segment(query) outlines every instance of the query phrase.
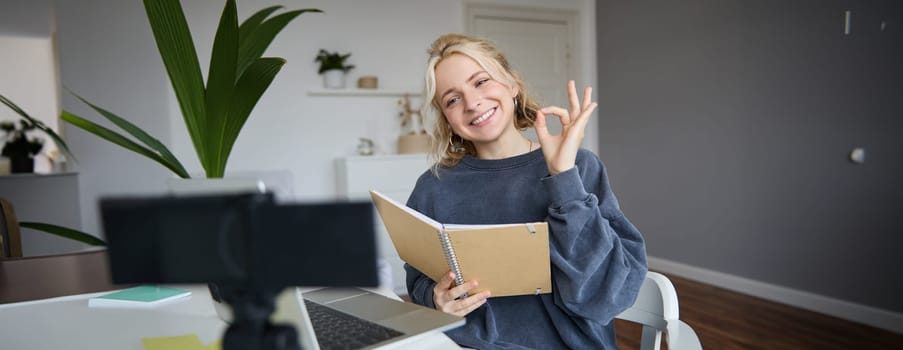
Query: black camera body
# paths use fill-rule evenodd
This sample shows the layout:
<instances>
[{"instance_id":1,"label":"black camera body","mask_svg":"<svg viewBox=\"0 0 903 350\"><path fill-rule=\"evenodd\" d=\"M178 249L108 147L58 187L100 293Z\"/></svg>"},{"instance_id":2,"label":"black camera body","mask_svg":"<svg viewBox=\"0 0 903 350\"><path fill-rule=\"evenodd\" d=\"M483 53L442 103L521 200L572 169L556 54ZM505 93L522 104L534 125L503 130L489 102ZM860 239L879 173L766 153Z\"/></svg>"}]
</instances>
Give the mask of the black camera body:
<instances>
[{"instance_id":1,"label":"black camera body","mask_svg":"<svg viewBox=\"0 0 903 350\"><path fill-rule=\"evenodd\" d=\"M100 202L104 231L108 242L112 280L118 284L151 283L209 283L215 299L219 297L232 306L234 318L224 337L224 349L296 349L298 342L294 327L269 324L269 315L273 312L275 297L287 286L374 287L378 285L373 207L369 202L298 203L287 204L277 203L270 192L213 195L103 198Z\"/></svg>"}]
</instances>

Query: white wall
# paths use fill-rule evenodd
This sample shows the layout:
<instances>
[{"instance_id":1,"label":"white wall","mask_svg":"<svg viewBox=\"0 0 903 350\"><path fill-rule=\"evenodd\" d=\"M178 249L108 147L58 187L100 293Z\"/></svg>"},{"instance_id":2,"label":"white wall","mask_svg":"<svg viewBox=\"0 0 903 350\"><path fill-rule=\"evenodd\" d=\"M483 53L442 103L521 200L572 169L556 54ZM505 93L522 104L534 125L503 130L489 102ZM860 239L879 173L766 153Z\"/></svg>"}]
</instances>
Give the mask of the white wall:
<instances>
[{"instance_id":1,"label":"white wall","mask_svg":"<svg viewBox=\"0 0 903 350\"><path fill-rule=\"evenodd\" d=\"M0 92L18 105L30 115L40 120L53 129L57 129L59 110L56 94L57 86L57 76L54 68L56 64L51 37L38 37L8 36L0 34L0 46L4 51L0 58ZM19 115L4 106L0 111L0 120L20 120Z\"/></svg>"},{"instance_id":2,"label":"white wall","mask_svg":"<svg viewBox=\"0 0 903 350\"><path fill-rule=\"evenodd\" d=\"M288 62L259 103L238 140L226 173L289 171L294 177L294 194L301 199L333 198L335 194L334 159L354 153L359 137L376 138L383 153L394 153L393 134L398 128L396 97L310 97L306 92L321 85L313 58L320 48L352 53L350 62L358 67L350 73L349 84L364 74L378 76L382 87L419 91L421 87L421 72L427 45L441 33L461 30L461 2L395 0L375 2L339 1L311 1L300 4L288 4L290 9L313 7L325 10L325 14L304 14L291 23L274 41L266 55L284 57ZM140 1L87 0L76 3L60 2L57 9L60 35L61 72L63 84L92 101L136 123L167 144L193 175L202 173L157 52ZM70 142L79 159L83 228L88 232L99 232L95 202L103 195L162 191L170 174L157 164L67 126ZM206 70L213 35L222 7L216 2L185 1L183 5L194 37L202 69ZM64 108L96 121L103 119L69 96L64 96ZM279 3L274 1L239 1L239 17L244 19L256 10Z\"/></svg>"},{"instance_id":3,"label":"white wall","mask_svg":"<svg viewBox=\"0 0 903 350\"><path fill-rule=\"evenodd\" d=\"M249 119L238 140L228 165L228 173L289 170L294 176L294 192L297 197L307 199L334 198L336 190L333 167L336 158L354 154L360 137L373 138L377 143L379 153L396 153L395 139L400 131L398 97L335 97L309 96L306 92L322 87L322 77L318 75L314 58L319 49L352 53L349 62L357 67L349 72L348 85L353 86L361 74L378 76L380 87L415 92L422 90L422 69L428 44L441 33L460 30L462 9L460 2L438 1L393 0L389 1L308 1L289 9L315 7L326 12L302 14L277 37L265 55L283 57L288 61ZM207 2L185 2L186 15L192 28L196 46L203 48L198 53L204 72L209 58L209 51L220 10L218 5ZM170 99L170 124L174 152L182 161L190 160L189 171L200 174L201 170L174 98ZM243 19L258 9L280 3L273 1L240 1L239 17Z\"/></svg>"},{"instance_id":4,"label":"white wall","mask_svg":"<svg viewBox=\"0 0 903 350\"><path fill-rule=\"evenodd\" d=\"M471 0L464 3L508 7L529 7L538 9L565 10L576 12L576 45L573 49L576 76L567 78L576 80L578 87L584 84L594 87L593 100L602 104L606 103L606 96L599 96L598 91L599 82L597 73L596 42L596 0L559 0L555 1L547 0ZM597 113L588 123L582 146L599 154L599 128L604 126L603 115ZM462 28L467 28L466 23L462 23ZM467 21L466 17L461 19Z\"/></svg>"},{"instance_id":5,"label":"white wall","mask_svg":"<svg viewBox=\"0 0 903 350\"><path fill-rule=\"evenodd\" d=\"M60 75L63 86L131 121L157 137L165 144L169 143L168 83L146 19L141 1L82 0L78 1L58 1L56 5ZM102 196L126 193L144 193L159 192L164 189L164 179L170 176L168 170L147 159L122 149L63 122L66 140L78 159L74 169L78 171L80 200L81 204L78 209L82 218L82 228L85 232L99 234L97 200ZM63 109L97 122L103 119L68 93L63 93Z\"/></svg>"},{"instance_id":6,"label":"white wall","mask_svg":"<svg viewBox=\"0 0 903 350\"><path fill-rule=\"evenodd\" d=\"M58 130L59 103L58 94L58 80L55 57L51 37L27 36L7 36L0 34L0 46L4 51L0 58L0 93L9 99L31 116L39 120L52 129ZM43 139L45 146L35 160L35 172L44 173L51 171L46 155L57 148L51 139L42 132L35 130L27 133L29 138ZM5 106L0 106L0 121L12 121L18 123L22 118L16 113ZM0 142L0 150L4 147Z\"/></svg>"},{"instance_id":7,"label":"white wall","mask_svg":"<svg viewBox=\"0 0 903 350\"><path fill-rule=\"evenodd\" d=\"M308 91L320 88L322 79L317 75L314 57L319 49L352 53L349 62L357 67L349 73L348 82L352 86L360 75L378 75L380 88L418 92L422 89L422 74L428 45L442 33L464 31L464 2L439 0L326 1L284 2L265 0L240 0L238 4L239 18L244 19L255 11L271 5L285 5L288 9L321 8L324 14L304 14L294 20L274 41L266 55L286 58L287 63L259 102L238 139L227 167L227 175L252 173L291 174L294 197L303 200L330 199L336 196L334 163L337 158L354 154L360 137L374 138L382 154L395 153L395 138L400 131L398 97L329 97L308 95ZM143 127L170 147L193 175L202 173L149 29L141 1L84 0L77 2L59 2L57 7L62 83L74 91ZM88 232L98 232L96 201L100 196L121 193L162 191L170 173L157 164L67 126L69 142L79 158L83 227ZM204 72L207 66L212 39L222 8L220 1L182 1ZM520 4L537 7L553 5L591 10L592 0L510 2L499 0L480 3ZM69 96L64 96L62 107L95 121L103 119ZM587 144L595 148L591 130Z\"/></svg>"},{"instance_id":8,"label":"white wall","mask_svg":"<svg viewBox=\"0 0 903 350\"><path fill-rule=\"evenodd\" d=\"M60 110L59 93L59 81L53 37L53 12L50 0L5 0L0 11L0 93L10 99L30 115L54 130L58 130L58 118ZM36 158L35 167L36 172L45 173L50 171L50 164L45 155L57 149L49 137L38 131L31 131L28 137L45 139L45 147ZM0 121L17 121L22 118L6 106L0 106ZM0 162L9 162L1 158Z\"/></svg>"}]
</instances>

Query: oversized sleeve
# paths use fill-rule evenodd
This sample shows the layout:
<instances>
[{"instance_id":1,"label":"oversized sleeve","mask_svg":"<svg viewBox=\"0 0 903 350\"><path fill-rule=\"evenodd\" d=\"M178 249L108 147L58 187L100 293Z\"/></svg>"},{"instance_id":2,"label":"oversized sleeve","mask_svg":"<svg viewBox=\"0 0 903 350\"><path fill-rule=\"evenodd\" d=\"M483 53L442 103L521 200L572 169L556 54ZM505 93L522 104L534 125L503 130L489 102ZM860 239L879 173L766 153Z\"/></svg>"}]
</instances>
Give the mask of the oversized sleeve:
<instances>
[{"instance_id":1,"label":"oversized sleeve","mask_svg":"<svg viewBox=\"0 0 903 350\"><path fill-rule=\"evenodd\" d=\"M606 325L617 315L633 304L644 279L647 267L644 241L639 231L623 214L611 189L604 165L595 155L584 156L573 169L542 179L543 185L550 197L548 212L548 222L550 226L550 248L555 304L572 317Z\"/></svg>"},{"instance_id":2,"label":"oversized sleeve","mask_svg":"<svg viewBox=\"0 0 903 350\"><path fill-rule=\"evenodd\" d=\"M433 289L436 283L418 270L406 263L405 263L404 268L406 272L406 281L408 293L414 303L435 309L435 305L433 299Z\"/></svg>"}]
</instances>

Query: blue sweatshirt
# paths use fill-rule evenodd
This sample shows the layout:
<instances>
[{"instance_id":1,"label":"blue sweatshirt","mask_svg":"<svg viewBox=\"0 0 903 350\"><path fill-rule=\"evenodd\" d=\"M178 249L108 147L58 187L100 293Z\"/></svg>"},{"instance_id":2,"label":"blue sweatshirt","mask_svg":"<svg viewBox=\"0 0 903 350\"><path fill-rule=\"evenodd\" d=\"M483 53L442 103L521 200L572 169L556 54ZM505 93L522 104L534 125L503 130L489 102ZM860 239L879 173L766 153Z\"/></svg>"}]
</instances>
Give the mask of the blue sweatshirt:
<instances>
[{"instance_id":1,"label":"blue sweatshirt","mask_svg":"<svg viewBox=\"0 0 903 350\"><path fill-rule=\"evenodd\" d=\"M553 292L549 294L489 298L487 303L467 315L467 325L446 332L448 336L461 345L478 349L617 349L612 319L633 304L647 270L644 240L639 232L622 213L610 187L604 165L592 152L582 149L578 152L575 168L550 177L541 149L502 160L483 160L468 156L453 168L440 168L438 178L428 171L421 175L407 205L440 222L454 224L503 224L519 222L547 221L550 229L550 254ZM434 308L433 297L434 281L409 265L405 265L408 292L415 303Z\"/></svg>"}]
</instances>

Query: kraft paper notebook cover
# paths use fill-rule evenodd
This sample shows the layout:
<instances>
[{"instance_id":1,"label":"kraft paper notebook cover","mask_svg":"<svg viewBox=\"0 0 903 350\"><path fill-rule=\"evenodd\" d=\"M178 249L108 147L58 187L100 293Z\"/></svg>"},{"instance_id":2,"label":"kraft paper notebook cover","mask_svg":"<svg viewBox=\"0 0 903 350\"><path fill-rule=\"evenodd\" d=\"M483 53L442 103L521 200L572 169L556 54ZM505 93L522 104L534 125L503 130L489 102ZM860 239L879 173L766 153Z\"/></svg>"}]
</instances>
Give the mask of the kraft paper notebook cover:
<instances>
[{"instance_id":1,"label":"kraft paper notebook cover","mask_svg":"<svg viewBox=\"0 0 903 350\"><path fill-rule=\"evenodd\" d=\"M371 191L371 196L400 258L437 282L449 270L455 272L457 284L476 279L480 284L471 294L489 289L493 297L502 296L551 293L552 292L548 230L548 224L543 222L494 225L457 225L440 223L375 191Z\"/></svg>"}]
</instances>

